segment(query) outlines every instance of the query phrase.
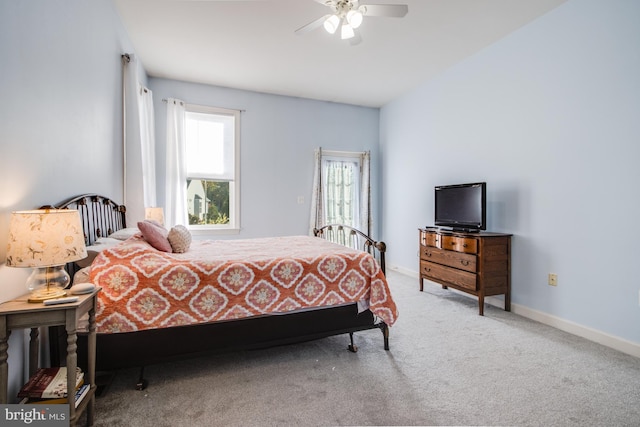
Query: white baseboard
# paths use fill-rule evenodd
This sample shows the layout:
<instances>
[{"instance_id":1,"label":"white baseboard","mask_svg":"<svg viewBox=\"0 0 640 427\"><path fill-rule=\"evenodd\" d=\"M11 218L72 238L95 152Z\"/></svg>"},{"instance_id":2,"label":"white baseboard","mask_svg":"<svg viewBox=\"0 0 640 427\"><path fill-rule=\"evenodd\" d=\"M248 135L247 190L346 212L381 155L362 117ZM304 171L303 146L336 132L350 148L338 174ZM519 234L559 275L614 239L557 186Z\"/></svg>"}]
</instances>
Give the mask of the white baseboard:
<instances>
[{"instance_id":1,"label":"white baseboard","mask_svg":"<svg viewBox=\"0 0 640 427\"><path fill-rule=\"evenodd\" d=\"M517 304L511 304L511 311L514 313L556 328L572 334L636 357L640 358L640 344L626 340L622 338L604 333L604 332L597 330L542 312Z\"/></svg>"},{"instance_id":2,"label":"white baseboard","mask_svg":"<svg viewBox=\"0 0 640 427\"><path fill-rule=\"evenodd\" d=\"M415 271L403 268L398 266L392 265L387 264L387 269L395 271L401 273L408 276L415 277L417 281L419 277L419 273Z\"/></svg>"},{"instance_id":3,"label":"white baseboard","mask_svg":"<svg viewBox=\"0 0 640 427\"><path fill-rule=\"evenodd\" d=\"M640 343L633 342L572 322L565 319L518 304L511 303L511 311L513 313L550 326L597 343L614 349L629 355L640 358ZM392 265L388 265L388 269L392 270L411 277L419 278L419 273L415 271ZM494 306L504 308L504 299L497 297L486 297L485 302ZM475 298L475 296L460 292L459 294Z\"/></svg>"}]
</instances>

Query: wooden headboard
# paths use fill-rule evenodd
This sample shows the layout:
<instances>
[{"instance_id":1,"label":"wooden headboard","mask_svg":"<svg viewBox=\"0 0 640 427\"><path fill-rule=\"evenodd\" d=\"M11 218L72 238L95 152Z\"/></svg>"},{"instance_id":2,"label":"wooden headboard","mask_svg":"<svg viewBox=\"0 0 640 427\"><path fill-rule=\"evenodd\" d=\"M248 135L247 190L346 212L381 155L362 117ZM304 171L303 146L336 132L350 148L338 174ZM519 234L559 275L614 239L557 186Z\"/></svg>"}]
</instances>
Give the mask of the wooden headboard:
<instances>
[{"instance_id":1,"label":"wooden headboard","mask_svg":"<svg viewBox=\"0 0 640 427\"><path fill-rule=\"evenodd\" d=\"M126 206L118 204L107 197L94 194L84 194L71 198L53 207L60 209L74 209L78 210L81 218L85 240L85 245L90 246L100 237L106 237L118 230L126 228Z\"/></svg>"}]
</instances>

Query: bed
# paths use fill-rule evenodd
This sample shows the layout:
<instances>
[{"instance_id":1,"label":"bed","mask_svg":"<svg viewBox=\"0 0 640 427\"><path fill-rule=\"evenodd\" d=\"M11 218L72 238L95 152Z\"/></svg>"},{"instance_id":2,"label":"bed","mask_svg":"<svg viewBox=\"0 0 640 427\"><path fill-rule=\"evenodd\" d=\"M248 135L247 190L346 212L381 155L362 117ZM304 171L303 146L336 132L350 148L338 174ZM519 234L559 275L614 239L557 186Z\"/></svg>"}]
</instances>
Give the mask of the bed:
<instances>
[{"instance_id":1,"label":"bed","mask_svg":"<svg viewBox=\"0 0 640 427\"><path fill-rule=\"evenodd\" d=\"M357 351L352 333L370 329L381 329L383 349L389 350L389 329L398 314L384 275L384 243L375 241L361 232L341 225L329 225L313 231L316 237L298 236L253 239L192 241L188 250L182 254L157 251L135 227L127 227L125 207L106 197L94 194L83 194L59 204L55 208L78 210L82 220L88 252L96 255L87 267L80 263L67 266L77 282L83 274L102 288L97 310L97 371L105 371L129 367L143 367L150 364L208 353L261 348L322 338L342 334L350 335L349 351ZM52 363L64 350L64 339L60 331L52 330ZM85 360L86 336L81 333L78 340L79 361Z\"/></svg>"}]
</instances>

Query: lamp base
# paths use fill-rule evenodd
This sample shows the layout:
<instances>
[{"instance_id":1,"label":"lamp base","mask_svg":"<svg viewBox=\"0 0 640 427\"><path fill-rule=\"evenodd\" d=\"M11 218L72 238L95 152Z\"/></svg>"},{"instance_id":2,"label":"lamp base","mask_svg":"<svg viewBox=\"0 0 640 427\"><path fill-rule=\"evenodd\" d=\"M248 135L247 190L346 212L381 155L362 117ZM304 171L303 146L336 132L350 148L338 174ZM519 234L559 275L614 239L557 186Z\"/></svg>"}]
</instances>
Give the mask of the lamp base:
<instances>
[{"instance_id":1,"label":"lamp base","mask_svg":"<svg viewBox=\"0 0 640 427\"><path fill-rule=\"evenodd\" d=\"M40 303L46 300L63 297L67 295L67 292L63 289L52 287L48 289L46 287L33 292L29 297L27 301L30 303Z\"/></svg>"},{"instance_id":2,"label":"lamp base","mask_svg":"<svg viewBox=\"0 0 640 427\"><path fill-rule=\"evenodd\" d=\"M27 281L27 288L31 292L27 301L31 303L39 303L49 299L62 297L67 294L64 288L70 283L70 279L69 274L65 271L64 266L55 266L51 267L45 267L34 269Z\"/></svg>"}]
</instances>

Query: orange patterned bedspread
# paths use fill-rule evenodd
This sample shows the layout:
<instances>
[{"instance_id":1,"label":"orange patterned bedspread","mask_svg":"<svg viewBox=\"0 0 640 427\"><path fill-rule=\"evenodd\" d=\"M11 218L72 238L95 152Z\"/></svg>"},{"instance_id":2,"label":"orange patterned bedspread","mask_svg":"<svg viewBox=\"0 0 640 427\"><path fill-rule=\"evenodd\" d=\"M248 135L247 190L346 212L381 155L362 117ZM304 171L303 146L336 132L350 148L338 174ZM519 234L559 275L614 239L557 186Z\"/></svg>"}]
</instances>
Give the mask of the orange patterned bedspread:
<instances>
[{"instance_id":1,"label":"orange patterned bedspread","mask_svg":"<svg viewBox=\"0 0 640 427\"><path fill-rule=\"evenodd\" d=\"M373 256L368 253L351 249L316 237L298 236L235 240L194 240L188 252L182 254L161 252L153 248L140 236L135 236L119 245L101 252L91 265L90 280L101 288L96 315L98 333L117 333L209 322L272 313L282 313L309 307L329 306L352 302L366 302L373 313L390 326L395 322L398 314L385 277Z\"/></svg>"}]
</instances>

